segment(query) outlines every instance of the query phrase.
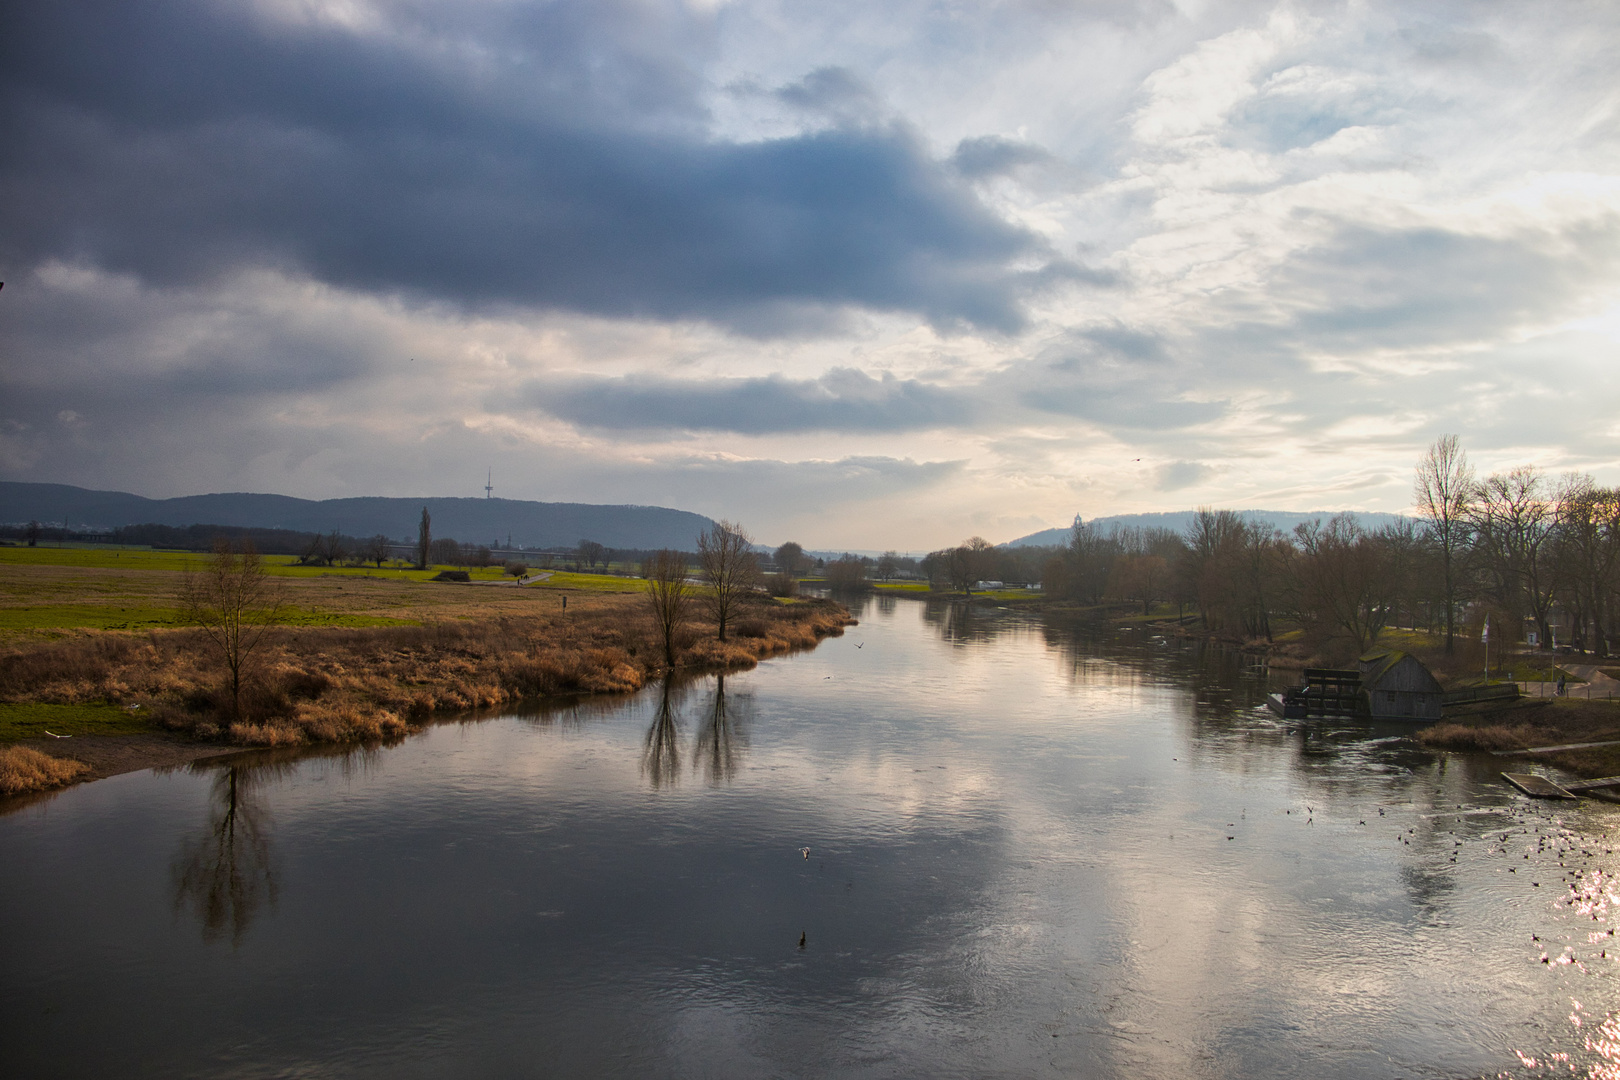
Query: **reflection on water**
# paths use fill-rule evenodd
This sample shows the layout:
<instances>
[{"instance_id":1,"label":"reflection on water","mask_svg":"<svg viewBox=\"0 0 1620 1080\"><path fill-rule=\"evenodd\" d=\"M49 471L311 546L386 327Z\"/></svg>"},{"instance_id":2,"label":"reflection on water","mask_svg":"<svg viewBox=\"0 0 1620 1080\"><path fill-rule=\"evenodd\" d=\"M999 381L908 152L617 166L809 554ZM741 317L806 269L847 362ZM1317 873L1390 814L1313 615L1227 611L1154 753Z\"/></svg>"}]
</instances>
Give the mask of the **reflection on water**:
<instances>
[{"instance_id":1,"label":"reflection on water","mask_svg":"<svg viewBox=\"0 0 1620 1080\"><path fill-rule=\"evenodd\" d=\"M678 783L680 770L680 744L678 707L681 694L675 679L671 677L663 680L659 688L659 696L653 719L645 734L642 771L652 788L670 787Z\"/></svg>"},{"instance_id":2,"label":"reflection on water","mask_svg":"<svg viewBox=\"0 0 1620 1080\"><path fill-rule=\"evenodd\" d=\"M747 730L752 701L751 693L727 694L726 675L716 676L703 713L694 747L694 767L700 769L711 787L733 779L747 745Z\"/></svg>"},{"instance_id":3,"label":"reflection on water","mask_svg":"<svg viewBox=\"0 0 1620 1080\"><path fill-rule=\"evenodd\" d=\"M186 772L119 776L0 817L0 925L14 927L0 971L0 1075L394 1075L1270 1077L1617 1075L1616 808L1535 804L1503 786L1495 759L1428 754L1396 727L1276 720L1261 704L1274 677L1254 657L1165 633L1033 617L991 606L878 596L865 603L850 634L746 673L666 681L632 697L548 701L507 715L442 722L391 748L264 753Z\"/></svg>"},{"instance_id":4,"label":"reflection on water","mask_svg":"<svg viewBox=\"0 0 1620 1080\"><path fill-rule=\"evenodd\" d=\"M183 843L173 865L175 908L192 913L202 925L205 939L213 940L227 934L238 945L260 909L276 901L276 883L269 837L270 817L255 790L278 771L278 765L243 766L230 765L223 768L204 768L197 771L213 772L210 820L206 828Z\"/></svg>"}]
</instances>

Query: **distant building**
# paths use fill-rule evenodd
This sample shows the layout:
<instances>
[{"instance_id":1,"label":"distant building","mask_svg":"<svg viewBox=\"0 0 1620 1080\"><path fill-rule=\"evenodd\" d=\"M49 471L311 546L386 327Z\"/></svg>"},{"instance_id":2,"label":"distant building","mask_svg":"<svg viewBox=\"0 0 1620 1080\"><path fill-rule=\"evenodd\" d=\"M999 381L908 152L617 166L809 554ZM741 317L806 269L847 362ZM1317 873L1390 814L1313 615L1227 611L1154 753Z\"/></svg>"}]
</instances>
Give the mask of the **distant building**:
<instances>
[{"instance_id":1,"label":"distant building","mask_svg":"<svg viewBox=\"0 0 1620 1080\"><path fill-rule=\"evenodd\" d=\"M1407 653L1389 649L1378 649L1363 655L1358 662L1362 689L1370 716L1374 719L1441 720L1443 692L1439 683L1421 661Z\"/></svg>"}]
</instances>

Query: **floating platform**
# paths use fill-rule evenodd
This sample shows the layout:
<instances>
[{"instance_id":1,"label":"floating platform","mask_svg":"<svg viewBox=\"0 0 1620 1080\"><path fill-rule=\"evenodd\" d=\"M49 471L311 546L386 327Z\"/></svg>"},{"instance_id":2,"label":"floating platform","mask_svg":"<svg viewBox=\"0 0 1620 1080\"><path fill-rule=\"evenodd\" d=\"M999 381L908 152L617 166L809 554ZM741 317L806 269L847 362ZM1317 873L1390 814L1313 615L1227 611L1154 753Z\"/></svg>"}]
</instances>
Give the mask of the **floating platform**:
<instances>
[{"instance_id":1,"label":"floating platform","mask_svg":"<svg viewBox=\"0 0 1620 1080\"><path fill-rule=\"evenodd\" d=\"M1503 772L1501 775L1511 784L1527 795L1538 798L1575 800L1579 797L1566 788L1542 776L1536 774Z\"/></svg>"}]
</instances>

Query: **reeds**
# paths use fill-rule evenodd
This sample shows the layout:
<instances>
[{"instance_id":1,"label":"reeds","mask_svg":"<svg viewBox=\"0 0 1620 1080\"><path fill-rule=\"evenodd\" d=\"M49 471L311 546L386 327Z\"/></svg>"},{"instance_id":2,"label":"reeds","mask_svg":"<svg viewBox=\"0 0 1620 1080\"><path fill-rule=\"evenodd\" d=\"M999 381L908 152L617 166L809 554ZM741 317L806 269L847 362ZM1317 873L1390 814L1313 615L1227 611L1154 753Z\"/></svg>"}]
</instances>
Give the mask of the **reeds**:
<instances>
[{"instance_id":1,"label":"reeds","mask_svg":"<svg viewBox=\"0 0 1620 1080\"><path fill-rule=\"evenodd\" d=\"M0 795L13 795L46 790L66 784L89 768L81 761L54 757L25 746L0 746Z\"/></svg>"},{"instance_id":2,"label":"reeds","mask_svg":"<svg viewBox=\"0 0 1620 1080\"><path fill-rule=\"evenodd\" d=\"M1417 733L1416 740L1420 745L1434 749L1489 751L1515 750L1534 745L1541 732L1531 725L1521 724L1512 726L1498 725L1474 727L1443 721Z\"/></svg>"},{"instance_id":3,"label":"reeds","mask_svg":"<svg viewBox=\"0 0 1620 1080\"><path fill-rule=\"evenodd\" d=\"M97 631L0 657L0 701L142 703L164 727L245 745L272 746L396 737L433 713L502 706L529 698L635 691L667 669L662 643L639 597L632 595L524 617L442 621L420 626L281 629L268 634L236 697L214 652L202 647L195 631L159 631L139 636ZM679 643L675 667L728 671L752 666L760 659L812 645L851 621L843 607L827 603L783 605L761 599L746 605L729 641L717 641L713 628L696 622Z\"/></svg>"}]
</instances>

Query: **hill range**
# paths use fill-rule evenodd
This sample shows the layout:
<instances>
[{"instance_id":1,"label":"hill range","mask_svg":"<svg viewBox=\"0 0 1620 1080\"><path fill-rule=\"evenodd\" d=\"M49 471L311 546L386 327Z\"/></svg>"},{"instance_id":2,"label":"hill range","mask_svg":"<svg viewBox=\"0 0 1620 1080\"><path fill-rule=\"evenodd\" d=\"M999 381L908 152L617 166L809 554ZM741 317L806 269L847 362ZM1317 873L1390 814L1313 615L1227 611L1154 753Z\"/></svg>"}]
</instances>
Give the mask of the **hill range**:
<instances>
[{"instance_id":1,"label":"hill range","mask_svg":"<svg viewBox=\"0 0 1620 1080\"><path fill-rule=\"evenodd\" d=\"M32 521L91 532L147 523L182 527L199 524L321 532L336 530L351 536L385 535L396 540L414 539L424 506L431 516L433 536L478 543L514 544L529 548L569 548L586 538L613 548L694 548L697 535L714 524L711 519L695 513L661 507L543 502L494 498L406 498L358 497L315 501L273 494L223 493L155 500L124 492L100 491L59 484L0 481L0 524L20 524Z\"/></svg>"}]
</instances>

